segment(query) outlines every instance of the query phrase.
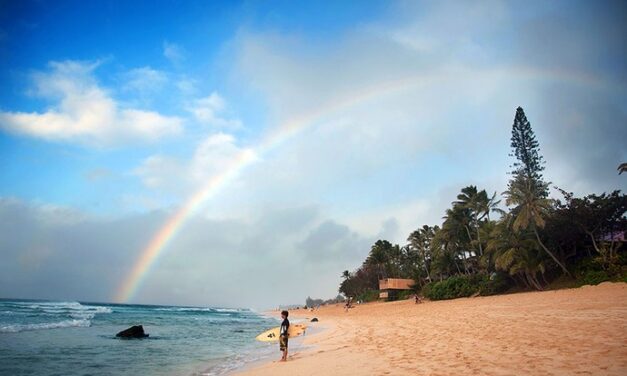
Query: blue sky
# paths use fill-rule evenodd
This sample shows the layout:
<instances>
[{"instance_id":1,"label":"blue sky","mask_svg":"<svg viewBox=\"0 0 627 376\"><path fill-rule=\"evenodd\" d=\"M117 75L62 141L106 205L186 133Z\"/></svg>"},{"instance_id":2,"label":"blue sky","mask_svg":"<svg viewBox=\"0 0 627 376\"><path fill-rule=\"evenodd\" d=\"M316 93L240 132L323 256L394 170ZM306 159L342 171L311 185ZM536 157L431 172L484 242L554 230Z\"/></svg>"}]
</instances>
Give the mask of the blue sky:
<instances>
[{"instance_id":1,"label":"blue sky","mask_svg":"<svg viewBox=\"0 0 627 376\"><path fill-rule=\"evenodd\" d=\"M137 295L138 302L193 304L256 305L297 302L308 296L334 296L341 271L356 267L380 236L402 244L411 230L424 224L437 224L461 187L471 184L499 193L505 190L509 165L509 134L516 106L523 106L537 134L547 164L546 179L578 195L626 188L626 180L615 173L616 166L627 158L623 140L627 139L626 8L622 2L384 1L158 2L0 1L0 234L0 253L6 261L0 296L108 300L145 244L181 204L242 151L256 152L257 161L202 207L173 242ZM280 292L271 292L276 277L268 277L250 292L220 295L219 275L247 282L254 273L281 262L288 270L305 263L305 269L288 276L299 282ZM287 120L314 112L319 114L304 130L258 155L266 135L279 131Z\"/></svg>"}]
</instances>

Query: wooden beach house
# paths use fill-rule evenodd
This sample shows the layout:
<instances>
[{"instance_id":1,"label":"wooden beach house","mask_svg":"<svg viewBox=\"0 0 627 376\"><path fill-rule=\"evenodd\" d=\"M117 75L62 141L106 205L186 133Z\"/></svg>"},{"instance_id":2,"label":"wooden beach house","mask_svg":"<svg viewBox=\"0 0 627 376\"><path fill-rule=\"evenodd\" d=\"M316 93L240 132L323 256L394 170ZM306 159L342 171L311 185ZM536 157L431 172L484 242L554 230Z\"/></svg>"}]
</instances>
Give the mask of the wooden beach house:
<instances>
[{"instance_id":1,"label":"wooden beach house","mask_svg":"<svg viewBox=\"0 0 627 376\"><path fill-rule=\"evenodd\" d=\"M379 298L383 300L396 300L400 291L406 290L410 290L415 283L416 282L412 279L385 278L379 280Z\"/></svg>"}]
</instances>

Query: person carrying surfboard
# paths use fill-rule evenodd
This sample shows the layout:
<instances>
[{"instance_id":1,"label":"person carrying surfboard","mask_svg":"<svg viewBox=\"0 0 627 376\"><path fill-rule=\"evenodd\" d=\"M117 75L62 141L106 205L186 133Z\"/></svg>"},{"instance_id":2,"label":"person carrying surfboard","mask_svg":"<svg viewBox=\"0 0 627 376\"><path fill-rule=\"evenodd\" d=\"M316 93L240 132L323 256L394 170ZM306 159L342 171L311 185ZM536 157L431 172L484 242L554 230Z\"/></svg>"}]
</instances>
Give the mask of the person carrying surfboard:
<instances>
[{"instance_id":1,"label":"person carrying surfboard","mask_svg":"<svg viewBox=\"0 0 627 376\"><path fill-rule=\"evenodd\" d=\"M289 312L285 310L281 311L281 316L283 320L280 329L280 336L279 338L280 350L283 354L282 355L281 361L287 361L288 347L288 332L290 324L288 318Z\"/></svg>"}]
</instances>

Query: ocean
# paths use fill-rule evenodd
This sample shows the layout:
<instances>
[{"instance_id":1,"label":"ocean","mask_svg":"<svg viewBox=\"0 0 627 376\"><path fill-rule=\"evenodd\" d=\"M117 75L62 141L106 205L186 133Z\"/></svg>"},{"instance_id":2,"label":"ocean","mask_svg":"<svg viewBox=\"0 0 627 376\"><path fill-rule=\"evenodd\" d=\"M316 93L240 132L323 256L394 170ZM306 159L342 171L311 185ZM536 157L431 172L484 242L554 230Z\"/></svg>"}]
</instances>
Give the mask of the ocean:
<instances>
[{"instance_id":1,"label":"ocean","mask_svg":"<svg viewBox=\"0 0 627 376\"><path fill-rule=\"evenodd\" d=\"M222 375L256 361L280 356L277 344L256 342L253 337L265 330L278 325L279 319L266 317L248 309L111 304L80 302L66 302L0 299L0 375L93 375ZM150 337L143 339L120 339L115 337L116 333L131 326L142 324Z\"/></svg>"}]
</instances>

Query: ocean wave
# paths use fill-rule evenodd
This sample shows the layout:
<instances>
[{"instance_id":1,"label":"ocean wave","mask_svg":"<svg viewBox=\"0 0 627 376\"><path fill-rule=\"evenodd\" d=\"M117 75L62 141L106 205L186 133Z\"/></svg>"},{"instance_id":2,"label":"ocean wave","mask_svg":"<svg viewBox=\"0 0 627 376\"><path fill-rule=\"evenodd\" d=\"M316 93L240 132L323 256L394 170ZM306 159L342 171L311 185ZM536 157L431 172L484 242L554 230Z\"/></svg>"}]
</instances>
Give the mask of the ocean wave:
<instances>
[{"instance_id":1,"label":"ocean wave","mask_svg":"<svg viewBox=\"0 0 627 376\"><path fill-rule=\"evenodd\" d=\"M24 312L15 311L7 310L2 310L4 311L0 311L0 315L12 316L15 315L24 315Z\"/></svg>"},{"instance_id":2,"label":"ocean wave","mask_svg":"<svg viewBox=\"0 0 627 376\"><path fill-rule=\"evenodd\" d=\"M228 308L215 308L215 312L234 313L248 312L250 311L249 309L245 309L233 308L234 309Z\"/></svg>"},{"instance_id":3,"label":"ocean wave","mask_svg":"<svg viewBox=\"0 0 627 376\"><path fill-rule=\"evenodd\" d=\"M174 308L171 310L182 312L215 312L214 309L210 308L190 307L176 307L178 308Z\"/></svg>"},{"instance_id":4,"label":"ocean wave","mask_svg":"<svg viewBox=\"0 0 627 376\"><path fill-rule=\"evenodd\" d=\"M93 312L98 314L101 313L112 313L113 311L112 309L108 307L96 306L83 306L86 307L89 311L93 311Z\"/></svg>"},{"instance_id":5,"label":"ocean wave","mask_svg":"<svg viewBox=\"0 0 627 376\"><path fill-rule=\"evenodd\" d=\"M95 313L73 313L69 314L70 317L75 319L90 320L94 318L95 317Z\"/></svg>"},{"instance_id":6,"label":"ocean wave","mask_svg":"<svg viewBox=\"0 0 627 376\"><path fill-rule=\"evenodd\" d=\"M174 312L198 312L219 313L237 313L248 312L248 309L242 309L220 308L216 308L194 307L169 307L165 308L156 308L155 310L159 311Z\"/></svg>"},{"instance_id":7,"label":"ocean wave","mask_svg":"<svg viewBox=\"0 0 627 376\"><path fill-rule=\"evenodd\" d=\"M9 308L9 310L0 311L0 316L8 316L21 315L27 317L37 317L42 318L46 321L56 321L51 324L24 324L2 327L1 332L17 332L25 330L48 329L48 325L52 325L52 327L73 326L87 326L91 323L87 321L94 319L96 315L105 314L109 314L114 311L109 307L94 305L82 304L78 302L46 302L20 301L5 303L3 308Z\"/></svg>"},{"instance_id":8,"label":"ocean wave","mask_svg":"<svg viewBox=\"0 0 627 376\"><path fill-rule=\"evenodd\" d=\"M27 303L20 303L19 306L30 309L52 314L64 314L80 312L87 312L95 314L106 313L112 313L112 309L108 307L100 306L84 305L77 302L40 302L34 303L31 302Z\"/></svg>"},{"instance_id":9,"label":"ocean wave","mask_svg":"<svg viewBox=\"0 0 627 376\"><path fill-rule=\"evenodd\" d=\"M20 302L16 304L18 304L32 309L81 309L83 306L78 302Z\"/></svg>"},{"instance_id":10,"label":"ocean wave","mask_svg":"<svg viewBox=\"0 0 627 376\"><path fill-rule=\"evenodd\" d=\"M91 325L91 321L83 319L78 320L68 320L57 322L48 323L26 324L17 324L4 326L0 327L0 333L15 333L19 332L37 330L54 329L72 327L88 327Z\"/></svg>"}]
</instances>

